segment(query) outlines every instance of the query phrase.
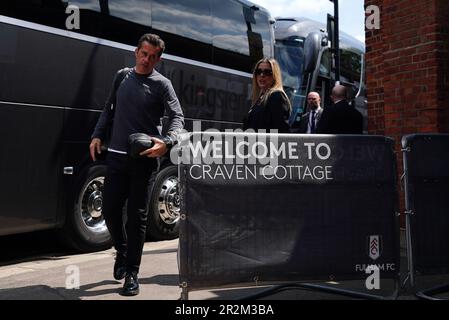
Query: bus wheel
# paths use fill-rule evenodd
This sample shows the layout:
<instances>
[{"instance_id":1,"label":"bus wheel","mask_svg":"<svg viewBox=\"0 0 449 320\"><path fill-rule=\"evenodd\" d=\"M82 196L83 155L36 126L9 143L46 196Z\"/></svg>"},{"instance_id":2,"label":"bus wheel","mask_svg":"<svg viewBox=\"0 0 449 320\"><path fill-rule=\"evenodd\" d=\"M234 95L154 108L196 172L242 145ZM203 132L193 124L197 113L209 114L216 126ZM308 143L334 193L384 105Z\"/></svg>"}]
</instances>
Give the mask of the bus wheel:
<instances>
[{"instance_id":1,"label":"bus wheel","mask_svg":"<svg viewBox=\"0 0 449 320\"><path fill-rule=\"evenodd\" d=\"M81 178L74 194L73 206L69 209L69 213L66 219L66 225L65 229L69 243L76 249L83 251L94 251L108 249L111 245L111 238L102 213L103 197L104 179L106 172L106 166L102 165L96 165L89 168Z\"/></svg>"},{"instance_id":2,"label":"bus wheel","mask_svg":"<svg viewBox=\"0 0 449 320\"><path fill-rule=\"evenodd\" d=\"M151 188L148 217L147 236L148 240L168 240L177 238L179 234L180 204L178 184L178 171L176 166L168 166L160 171L155 178Z\"/></svg>"}]
</instances>

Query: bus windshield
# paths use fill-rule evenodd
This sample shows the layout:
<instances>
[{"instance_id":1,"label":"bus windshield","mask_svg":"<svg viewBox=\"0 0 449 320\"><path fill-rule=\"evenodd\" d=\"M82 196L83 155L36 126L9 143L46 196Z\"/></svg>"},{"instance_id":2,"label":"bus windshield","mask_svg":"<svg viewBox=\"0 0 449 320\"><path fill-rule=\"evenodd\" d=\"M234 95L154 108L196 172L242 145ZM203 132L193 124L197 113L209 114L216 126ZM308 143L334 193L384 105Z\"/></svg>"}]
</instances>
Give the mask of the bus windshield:
<instances>
[{"instance_id":1,"label":"bus windshield","mask_svg":"<svg viewBox=\"0 0 449 320\"><path fill-rule=\"evenodd\" d=\"M297 116L302 114L302 109L305 96L304 88L302 88L303 84L304 50L303 46L304 44L304 38L295 37L294 39L276 40L275 47L275 56L280 66L282 74L282 78L284 89L290 99L292 106L292 114L290 120L291 123Z\"/></svg>"}]
</instances>

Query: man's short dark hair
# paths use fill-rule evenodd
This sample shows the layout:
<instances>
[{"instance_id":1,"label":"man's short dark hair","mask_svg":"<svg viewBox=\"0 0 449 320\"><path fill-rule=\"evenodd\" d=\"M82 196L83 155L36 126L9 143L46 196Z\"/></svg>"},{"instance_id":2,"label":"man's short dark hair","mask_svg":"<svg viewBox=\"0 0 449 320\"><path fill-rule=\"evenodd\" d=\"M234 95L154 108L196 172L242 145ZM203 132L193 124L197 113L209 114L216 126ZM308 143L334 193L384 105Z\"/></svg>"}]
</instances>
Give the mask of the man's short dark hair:
<instances>
[{"instance_id":1,"label":"man's short dark hair","mask_svg":"<svg viewBox=\"0 0 449 320\"><path fill-rule=\"evenodd\" d=\"M140 49L142 45L143 42L145 41L152 45L161 49L159 53L159 56L161 56L165 49L165 43L158 35L149 33L148 34L144 34L139 40L138 45L138 49Z\"/></svg>"}]
</instances>

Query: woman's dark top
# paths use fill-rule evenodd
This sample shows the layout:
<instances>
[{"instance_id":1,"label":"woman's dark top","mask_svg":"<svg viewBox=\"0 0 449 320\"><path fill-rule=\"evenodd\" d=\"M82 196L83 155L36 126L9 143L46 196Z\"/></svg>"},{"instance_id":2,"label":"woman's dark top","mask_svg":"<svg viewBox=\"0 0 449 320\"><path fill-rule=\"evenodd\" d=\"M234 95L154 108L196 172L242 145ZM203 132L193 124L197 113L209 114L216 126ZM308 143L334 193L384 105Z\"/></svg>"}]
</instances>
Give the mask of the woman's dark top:
<instances>
[{"instance_id":1,"label":"woman's dark top","mask_svg":"<svg viewBox=\"0 0 449 320\"><path fill-rule=\"evenodd\" d=\"M266 128L267 132L271 129L277 129L279 133L289 133L289 122L290 110L287 98L281 91L274 91L267 99L265 104L263 104L259 101L257 101L248 113L243 122L243 130L252 129L257 130Z\"/></svg>"}]
</instances>

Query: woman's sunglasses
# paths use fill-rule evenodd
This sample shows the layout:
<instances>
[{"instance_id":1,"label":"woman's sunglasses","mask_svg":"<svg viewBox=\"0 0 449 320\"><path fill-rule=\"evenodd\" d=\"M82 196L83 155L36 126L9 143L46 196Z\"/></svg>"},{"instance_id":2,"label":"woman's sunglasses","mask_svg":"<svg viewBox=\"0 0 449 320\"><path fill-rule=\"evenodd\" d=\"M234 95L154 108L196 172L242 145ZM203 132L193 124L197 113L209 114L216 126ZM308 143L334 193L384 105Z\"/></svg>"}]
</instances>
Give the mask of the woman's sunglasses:
<instances>
[{"instance_id":1,"label":"woman's sunglasses","mask_svg":"<svg viewBox=\"0 0 449 320\"><path fill-rule=\"evenodd\" d=\"M261 69L259 68L255 70L255 75L259 76L263 74L263 75L268 76L272 76L272 70L268 69Z\"/></svg>"}]
</instances>

